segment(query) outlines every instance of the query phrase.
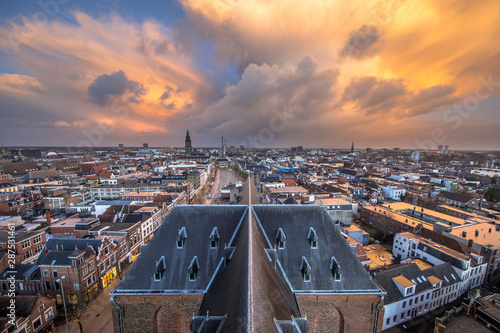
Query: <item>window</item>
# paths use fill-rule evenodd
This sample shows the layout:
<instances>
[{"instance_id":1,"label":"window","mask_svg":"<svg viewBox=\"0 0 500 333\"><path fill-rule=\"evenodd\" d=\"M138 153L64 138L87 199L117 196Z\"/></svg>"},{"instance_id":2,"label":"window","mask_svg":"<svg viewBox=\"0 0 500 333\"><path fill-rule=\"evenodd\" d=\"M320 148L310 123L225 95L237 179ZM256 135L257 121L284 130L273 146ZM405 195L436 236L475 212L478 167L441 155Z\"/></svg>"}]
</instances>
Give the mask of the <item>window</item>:
<instances>
[{"instance_id":1,"label":"window","mask_svg":"<svg viewBox=\"0 0 500 333\"><path fill-rule=\"evenodd\" d=\"M24 249L31 246L31 240L29 239L22 242L22 248Z\"/></svg>"},{"instance_id":2,"label":"window","mask_svg":"<svg viewBox=\"0 0 500 333\"><path fill-rule=\"evenodd\" d=\"M88 266L85 266L83 269L83 273L84 275L88 274Z\"/></svg>"},{"instance_id":3,"label":"window","mask_svg":"<svg viewBox=\"0 0 500 333\"><path fill-rule=\"evenodd\" d=\"M403 310L406 306L406 301L404 301L402 306Z\"/></svg>"},{"instance_id":4,"label":"window","mask_svg":"<svg viewBox=\"0 0 500 333\"><path fill-rule=\"evenodd\" d=\"M41 304L39 307L39 312L42 312L44 309L44 304Z\"/></svg>"},{"instance_id":5,"label":"window","mask_svg":"<svg viewBox=\"0 0 500 333\"><path fill-rule=\"evenodd\" d=\"M46 281L45 284L46 291L50 291L51 290L50 283L49 281Z\"/></svg>"},{"instance_id":6,"label":"window","mask_svg":"<svg viewBox=\"0 0 500 333\"><path fill-rule=\"evenodd\" d=\"M79 285L79 283L74 283L74 291L78 292L80 290Z\"/></svg>"},{"instance_id":7,"label":"window","mask_svg":"<svg viewBox=\"0 0 500 333\"><path fill-rule=\"evenodd\" d=\"M34 237L34 244L36 244L42 241L42 236L40 235L38 235Z\"/></svg>"},{"instance_id":8,"label":"window","mask_svg":"<svg viewBox=\"0 0 500 333\"><path fill-rule=\"evenodd\" d=\"M52 276L55 278L59 277L58 276L57 271L55 270L52 271Z\"/></svg>"},{"instance_id":9,"label":"window","mask_svg":"<svg viewBox=\"0 0 500 333\"><path fill-rule=\"evenodd\" d=\"M42 326L42 322L41 317L39 317L33 321L33 327L35 331Z\"/></svg>"},{"instance_id":10,"label":"window","mask_svg":"<svg viewBox=\"0 0 500 333\"><path fill-rule=\"evenodd\" d=\"M55 283L54 281L54 286L56 291L59 291L60 289L60 283L56 281Z\"/></svg>"},{"instance_id":11,"label":"window","mask_svg":"<svg viewBox=\"0 0 500 333\"><path fill-rule=\"evenodd\" d=\"M28 250L30 251L24 252L23 256L24 254L24 259L26 259L30 258L33 254L32 255L32 250Z\"/></svg>"},{"instance_id":12,"label":"window","mask_svg":"<svg viewBox=\"0 0 500 333\"><path fill-rule=\"evenodd\" d=\"M106 247L104 250L105 255L109 254L109 247Z\"/></svg>"},{"instance_id":13,"label":"window","mask_svg":"<svg viewBox=\"0 0 500 333\"><path fill-rule=\"evenodd\" d=\"M386 323L386 325L389 325L390 323L390 318L387 318Z\"/></svg>"},{"instance_id":14,"label":"window","mask_svg":"<svg viewBox=\"0 0 500 333\"><path fill-rule=\"evenodd\" d=\"M397 320L397 315L393 317L393 322L396 322Z\"/></svg>"},{"instance_id":15,"label":"window","mask_svg":"<svg viewBox=\"0 0 500 333\"><path fill-rule=\"evenodd\" d=\"M35 253L37 254L41 252L42 252L43 248L43 245L40 245L35 248Z\"/></svg>"},{"instance_id":16,"label":"window","mask_svg":"<svg viewBox=\"0 0 500 333\"><path fill-rule=\"evenodd\" d=\"M413 299L410 299L409 302L409 306L412 306L413 302Z\"/></svg>"},{"instance_id":17,"label":"window","mask_svg":"<svg viewBox=\"0 0 500 333\"><path fill-rule=\"evenodd\" d=\"M93 270L95 266L93 260L90 265L90 269Z\"/></svg>"},{"instance_id":18,"label":"window","mask_svg":"<svg viewBox=\"0 0 500 333\"><path fill-rule=\"evenodd\" d=\"M105 264L103 263L101 263L99 267L100 271L100 272L104 272L105 270Z\"/></svg>"},{"instance_id":19,"label":"window","mask_svg":"<svg viewBox=\"0 0 500 333\"><path fill-rule=\"evenodd\" d=\"M310 282L310 274L306 273L304 275L304 282Z\"/></svg>"},{"instance_id":20,"label":"window","mask_svg":"<svg viewBox=\"0 0 500 333\"><path fill-rule=\"evenodd\" d=\"M404 313L401 313L400 320L403 320L404 318Z\"/></svg>"},{"instance_id":21,"label":"window","mask_svg":"<svg viewBox=\"0 0 500 333\"><path fill-rule=\"evenodd\" d=\"M51 306L45 313L45 318L46 320L50 319L53 315L53 310Z\"/></svg>"},{"instance_id":22,"label":"window","mask_svg":"<svg viewBox=\"0 0 500 333\"><path fill-rule=\"evenodd\" d=\"M77 261L76 260L72 260L72 266L75 267L77 266Z\"/></svg>"}]
</instances>

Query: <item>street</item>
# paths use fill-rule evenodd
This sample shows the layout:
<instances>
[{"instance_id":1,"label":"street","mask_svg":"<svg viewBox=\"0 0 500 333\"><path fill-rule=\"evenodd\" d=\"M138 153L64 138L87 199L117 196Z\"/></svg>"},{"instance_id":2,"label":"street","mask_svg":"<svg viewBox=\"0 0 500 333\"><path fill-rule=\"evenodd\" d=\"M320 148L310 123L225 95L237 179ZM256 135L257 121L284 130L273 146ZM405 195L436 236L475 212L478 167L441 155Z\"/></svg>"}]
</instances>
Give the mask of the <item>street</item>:
<instances>
[{"instance_id":1,"label":"street","mask_svg":"<svg viewBox=\"0 0 500 333\"><path fill-rule=\"evenodd\" d=\"M88 333L113 333L113 324L111 311L114 305L110 299L109 294L120 281L119 276L113 280L111 282L96 298L86 305L84 309L80 310L80 319L82 326L83 332ZM69 322L70 332L80 333L80 329L78 323L74 321ZM67 333L66 323L62 321L62 325L55 328L55 333ZM126 267L122 273L123 278L133 264L133 263Z\"/></svg>"},{"instance_id":2,"label":"street","mask_svg":"<svg viewBox=\"0 0 500 333\"><path fill-rule=\"evenodd\" d=\"M220 199L221 193L221 188L225 187L231 183L233 184L237 181L242 179L234 172L230 171L229 172L230 168L221 168L223 169L218 168L216 176L212 187L209 191L210 195L210 199L205 198L204 204L212 204L215 199Z\"/></svg>"}]
</instances>

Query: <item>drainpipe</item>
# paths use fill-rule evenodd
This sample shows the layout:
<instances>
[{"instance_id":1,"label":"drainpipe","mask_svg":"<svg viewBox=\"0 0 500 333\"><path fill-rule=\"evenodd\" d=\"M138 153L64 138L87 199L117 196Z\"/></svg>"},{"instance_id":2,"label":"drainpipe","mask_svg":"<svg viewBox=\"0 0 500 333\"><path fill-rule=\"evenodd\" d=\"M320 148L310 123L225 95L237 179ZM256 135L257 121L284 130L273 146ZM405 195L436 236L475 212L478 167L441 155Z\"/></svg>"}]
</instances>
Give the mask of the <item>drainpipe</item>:
<instances>
[{"instance_id":1,"label":"drainpipe","mask_svg":"<svg viewBox=\"0 0 500 333\"><path fill-rule=\"evenodd\" d=\"M122 309L114 299L114 295L112 295L111 298L110 298L113 303L118 307L119 311L119 321L120 333L123 333L123 329L122 316Z\"/></svg>"},{"instance_id":2,"label":"drainpipe","mask_svg":"<svg viewBox=\"0 0 500 333\"><path fill-rule=\"evenodd\" d=\"M374 325L373 329L373 333L375 333L377 332L378 320L379 310L379 306L382 300L384 299L384 295L380 295L380 298L378 304L377 302L376 311Z\"/></svg>"}]
</instances>

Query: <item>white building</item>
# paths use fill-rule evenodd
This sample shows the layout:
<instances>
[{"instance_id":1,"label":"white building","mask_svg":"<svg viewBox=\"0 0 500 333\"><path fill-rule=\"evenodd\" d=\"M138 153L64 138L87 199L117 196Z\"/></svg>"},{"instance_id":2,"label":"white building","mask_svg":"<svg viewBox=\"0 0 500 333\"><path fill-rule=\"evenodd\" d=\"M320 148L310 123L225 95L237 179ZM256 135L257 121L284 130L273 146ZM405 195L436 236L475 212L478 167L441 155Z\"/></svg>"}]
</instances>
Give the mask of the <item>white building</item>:
<instances>
[{"instance_id":1,"label":"white building","mask_svg":"<svg viewBox=\"0 0 500 333\"><path fill-rule=\"evenodd\" d=\"M434 265L439 265L445 263L450 263L462 281L459 292L461 294L469 290L480 286L484 281L487 269L487 263L483 261L483 256L468 256L409 232L397 234L394 238L393 248L392 252L394 256L398 256L402 259L411 258L420 258Z\"/></svg>"},{"instance_id":2,"label":"white building","mask_svg":"<svg viewBox=\"0 0 500 333\"><path fill-rule=\"evenodd\" d=\"M381 186L380 188L383 192L385 197L393 200L400 201L402 196L404 196L406 192L405 188L400 188L396 186Z\"/></svg>"},{"instance_id":3,"label":"white building","mask_svg":"<svg viewBox=\"0 0 500 333\"><path fill-rule=\"evenodd\" d=\"M415 264L401 266L375 274L374 278L377 282L387 293L384 308L384 314L382 330L398 325L429 312L443 305L456 300L460 294L458 292L461 280L455 272L450 264L446 263L441 265L430 268L423 271Z\"/></svg>"}]
</instances>

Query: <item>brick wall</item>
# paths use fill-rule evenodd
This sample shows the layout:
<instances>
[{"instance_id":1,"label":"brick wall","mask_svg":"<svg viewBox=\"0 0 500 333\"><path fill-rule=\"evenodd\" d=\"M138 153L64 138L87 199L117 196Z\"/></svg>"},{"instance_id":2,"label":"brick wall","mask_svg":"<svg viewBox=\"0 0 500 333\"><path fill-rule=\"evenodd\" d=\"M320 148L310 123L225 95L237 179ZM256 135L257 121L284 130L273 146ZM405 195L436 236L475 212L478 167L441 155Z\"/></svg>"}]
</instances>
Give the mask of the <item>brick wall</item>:
<instances>
[{"instance_id":1,"label":"brick wall","mask_svg":"<svg viewBox=\"0 0 500 333\"><path fill-rule=\"evenodd\" d=\"M121 306L122 312L123 332L138 332L142 333L146 332L165 333L169 332L190 333L189 327L194 313L196 315L203 299L203 294L192 294L190 295L148 295L144 296L136 295L122 295L115 296L115 302ZM114 333L120 333L118 308L113 308L113 317Z\"/></svg>"},{"instance_id":2,"label":"brick wall","mask_svg":"<svg viewBox=\"0 0 500 333\"><path fill-rule=\"evenodd\" d=\"M373 332L373 328L377 304L380 299L380 295L305 295L297 294L296 296L302 315L307 317L310 328L309 333L332 332L356 333L361 332ZM383 311L379 313L377 332L380 332L382 327ZM382 309L383 301L378 308Z\"/></svg>"}]
</instances>

